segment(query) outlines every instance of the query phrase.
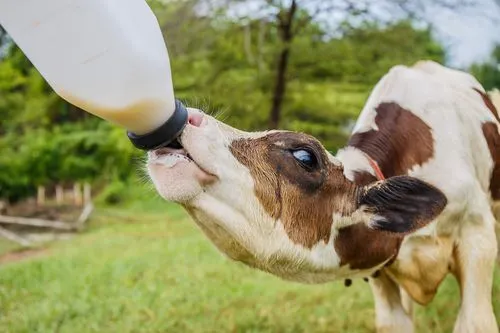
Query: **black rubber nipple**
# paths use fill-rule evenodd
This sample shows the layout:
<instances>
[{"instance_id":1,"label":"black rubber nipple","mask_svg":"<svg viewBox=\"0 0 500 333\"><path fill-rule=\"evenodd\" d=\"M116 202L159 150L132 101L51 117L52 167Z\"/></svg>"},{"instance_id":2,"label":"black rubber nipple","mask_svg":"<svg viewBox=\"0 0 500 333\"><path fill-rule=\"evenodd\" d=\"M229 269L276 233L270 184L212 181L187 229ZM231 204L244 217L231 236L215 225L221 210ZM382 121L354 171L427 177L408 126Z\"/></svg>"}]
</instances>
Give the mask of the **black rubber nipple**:
<instances>
[{"instance_id":1,"label":"black rubber nipple","mask_svg":"<svg viewBox=\"0 0 500 333\"><path fill-rule=\"evenodd\" d=\"M180 101L176 100L175 103L175 110L171 117L161 126L152 132L144 135L137 135L131 132L127 132L128 137L135 147L142 150L151 150L163 147L182 148L177 138L179 137L187 123L188 117L188 113L184 105Z\"/></svg>"}]
</instances>

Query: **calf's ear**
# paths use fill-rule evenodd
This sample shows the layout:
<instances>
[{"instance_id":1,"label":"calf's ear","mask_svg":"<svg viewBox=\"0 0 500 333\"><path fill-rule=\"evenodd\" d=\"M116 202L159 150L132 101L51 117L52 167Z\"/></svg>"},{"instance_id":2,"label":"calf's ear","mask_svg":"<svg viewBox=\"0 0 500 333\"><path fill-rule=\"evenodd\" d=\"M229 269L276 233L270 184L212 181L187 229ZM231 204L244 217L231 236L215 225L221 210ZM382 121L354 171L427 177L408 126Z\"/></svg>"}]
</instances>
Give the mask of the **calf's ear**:
<instances>
[{"instance_id":1,"label":"calf's ear","mask_svg":"<svg viewBox=\"0 0 500 333\"><path fill-rule=\"evenodd\" d=\"M429 223L441 213L447 204L447 200L444 194L437 188L425 182L415 178L406 176L396 176L367 187L363 191L359 198L359 205L364 207L366 211L374 214L368 223L368 226L376 230L380 230L400 234L407 234L425 226Z\"/></svg>"}]
</instances>

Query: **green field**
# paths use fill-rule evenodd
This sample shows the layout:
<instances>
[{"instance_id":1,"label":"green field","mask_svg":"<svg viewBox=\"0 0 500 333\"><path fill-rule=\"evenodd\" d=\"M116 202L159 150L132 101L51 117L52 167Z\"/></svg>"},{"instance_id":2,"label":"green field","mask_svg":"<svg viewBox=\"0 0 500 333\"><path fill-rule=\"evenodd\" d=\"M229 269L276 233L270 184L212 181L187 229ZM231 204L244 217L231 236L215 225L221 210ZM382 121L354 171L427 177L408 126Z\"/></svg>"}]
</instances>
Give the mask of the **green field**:
<instances>
[{"instance_id":1,"label":"green field","mask_svg":"<svg viewBox=\"0 0 500 333\"><path fill-rule=\"evenodd\" d=\"M314 286L302 285L285 281L230 261L217 252L179 207L150 199L132 203L122 208L97 208L87 231L73 239L52 244L35 257L4 264L0 271L0 332L331 332L374 332L374 314L372 297L367 283L357 279L349 289L340 282ZM458 309L459 295L456 282L450 278L442 285L436 298L428 308L417 307L416 319L418 332L451 332ZM494 290L496 315L500 319L500 275L497 271Z\"/></svg>"}]
</instances>

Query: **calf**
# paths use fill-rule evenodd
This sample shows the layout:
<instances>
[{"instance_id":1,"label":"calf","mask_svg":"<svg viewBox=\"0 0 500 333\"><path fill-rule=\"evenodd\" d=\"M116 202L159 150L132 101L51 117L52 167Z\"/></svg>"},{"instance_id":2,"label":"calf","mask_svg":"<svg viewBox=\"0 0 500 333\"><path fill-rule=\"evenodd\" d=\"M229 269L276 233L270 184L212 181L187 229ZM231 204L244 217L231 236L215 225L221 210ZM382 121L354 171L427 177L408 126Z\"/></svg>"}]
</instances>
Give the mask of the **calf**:
<instances>
[{"instance_id":1,"label":"calf","mask_svg":"<svg viewBox=\"0 0 500 333\"><path fill-rule=\"evenodd\" d=\"M179 138L183 149L161 148L148 154L148 172L159 194L167 200L181 203L217 248L231 258L285 279L307 283L320 283L340 279L369 277L375 299L377 332L413 332L412 303L427 304L432 300L440 284L449 272L456 276L460 285L462 301L454 332L498 332L491 300L493 274L497 245L492 207L500 197L500 142L498 113L480 84L472 76L426 61L411 67L397 66L391 69L374 88L356 124L348 145L332 157L315 138L304 134L281 131L250 133L237 130L195 110L190 110L189 124Z\"/></svg>"}]
</instances>

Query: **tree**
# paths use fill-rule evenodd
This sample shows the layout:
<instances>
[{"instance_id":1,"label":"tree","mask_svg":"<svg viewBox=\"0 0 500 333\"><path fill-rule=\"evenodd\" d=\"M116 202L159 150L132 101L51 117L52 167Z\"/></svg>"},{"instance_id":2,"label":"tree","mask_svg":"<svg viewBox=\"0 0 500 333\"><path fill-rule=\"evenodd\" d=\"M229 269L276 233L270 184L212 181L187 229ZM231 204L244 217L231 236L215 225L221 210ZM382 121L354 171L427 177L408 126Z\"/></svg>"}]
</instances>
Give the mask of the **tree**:
<instances>
[{"instance_id":1,"label":"tree","mask_svg":"<svg viewBox=\"0 0 500 333\"><path fill-rule=\"evenodd\" d=\"M4 28L0 25L0 49L3 46L6 41L7 37L7 34Z\"/></svg>"},{"instance_id":2,"label":"tree","mask_svg":"<svg viewBox=\"0 0 500 333\"><path fill-rule=\"evenodd\" d=\"M478 6L474 0L413 0L409 1L393 0L374 1L362 0L253 0L214 1L205 0L204 3L219 4L218 8L227 7L229 13L239 13L240 18L244 17L252 19L264 19L273 24L279 38L276 48L274 66L274 79L272 99L268 121L268 128L275 128L279 126L282 116L282 110L287 88L287 79L291 57L295 54L294 42L304 31L308 25L320 23L328 27L331 36L337 35L342 32L338 29L339 20L331 19L337 17L356 25L364 21L375 21L387 23L395 19L410 18L424 22L428 22L429 12L437 8L468 11L477 15Z\"/></svg>"},{"instance_id":3,"label":"tree","mask_svg":"<svg viewBox=\"0 0 500 333\"><path fill-rule=\"evenodd\" d=\"M274 84L271 107L268 125L269 128L277 128L280 123L282 112L282 107L286 92L287 76L292 48L294 40L319 14L323 14L334 11L344 11L350 15L354 15L365 11L362 1L327 1L323 0L317 1L291 0L288 5L281 1L267 0L265 2L268 8L263 11L268 12L275 12L274 19L275 24L278 34L279 40L276 64Z\"/></svg>"}]
</instances>

